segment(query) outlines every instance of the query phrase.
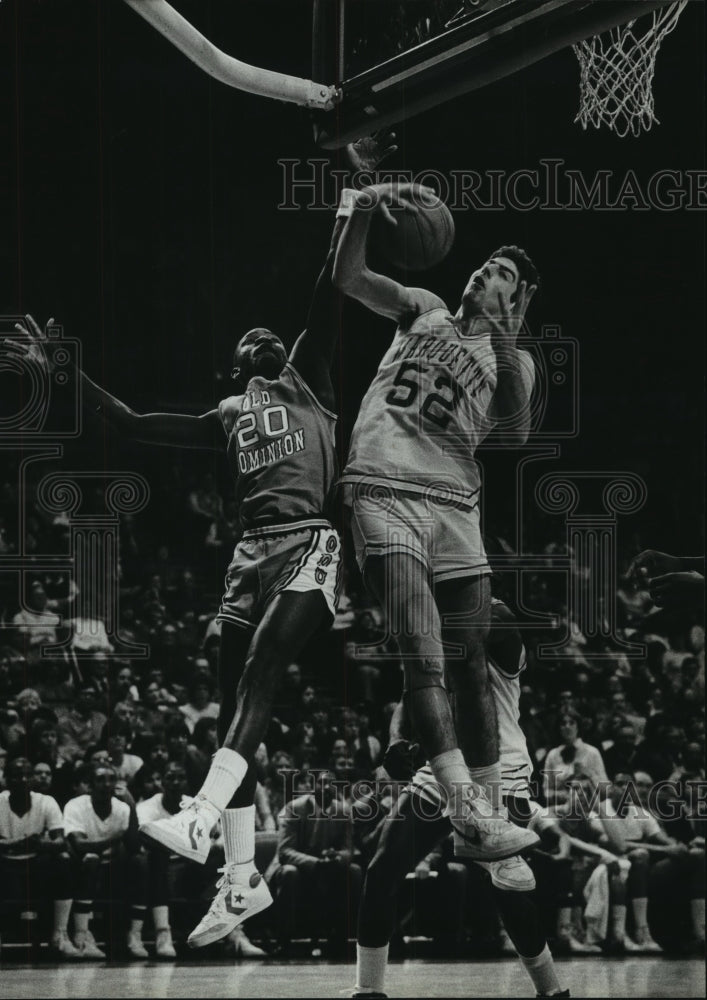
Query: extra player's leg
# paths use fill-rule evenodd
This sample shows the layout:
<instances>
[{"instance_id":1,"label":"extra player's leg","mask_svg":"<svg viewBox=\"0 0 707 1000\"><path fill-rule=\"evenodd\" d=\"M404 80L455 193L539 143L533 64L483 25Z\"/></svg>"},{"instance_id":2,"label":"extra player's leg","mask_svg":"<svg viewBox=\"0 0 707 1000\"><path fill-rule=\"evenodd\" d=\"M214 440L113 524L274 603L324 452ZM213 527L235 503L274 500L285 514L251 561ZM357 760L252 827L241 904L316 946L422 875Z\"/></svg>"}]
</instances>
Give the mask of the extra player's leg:
<instances>
[{"instance_id":1,"label":"extra player's leg","mask_svg":"<svg viewBox=\"0 0 707 1000\"><path fill-rule=\"evenodd\" d=\"M538 838L496 816L482 788L471 779L463 754L459 749L449 699L444 684L444 661L439 613L429 584L426 567L420 560L408 554L396 551L385 555L369 556L365 562L364 579L383 607L402 656L405 672L405 700L415 732L427 755L434 775L447 794L449 815L454 818L455 832L465 840L465 852L468 856L489 860L507 857L534 845Z\"/></svg>"},{"instance_id":2,"label":"extra player's leg","mask_svg":"<svg viewBox=\"0 0 707 1000\"><path fill-rule=\"evenodd\" d=\"M389 943L395 927L397 894L407 872L412 870L450 830L449 821L441 816L438 809L436 818L432 818L433 807L425 804L416 794L406 790L401 793L393 810L383 824L376 852L366 872L358 917L356 986L352 995L383 995Z\"/></svg>"}]
</instances>

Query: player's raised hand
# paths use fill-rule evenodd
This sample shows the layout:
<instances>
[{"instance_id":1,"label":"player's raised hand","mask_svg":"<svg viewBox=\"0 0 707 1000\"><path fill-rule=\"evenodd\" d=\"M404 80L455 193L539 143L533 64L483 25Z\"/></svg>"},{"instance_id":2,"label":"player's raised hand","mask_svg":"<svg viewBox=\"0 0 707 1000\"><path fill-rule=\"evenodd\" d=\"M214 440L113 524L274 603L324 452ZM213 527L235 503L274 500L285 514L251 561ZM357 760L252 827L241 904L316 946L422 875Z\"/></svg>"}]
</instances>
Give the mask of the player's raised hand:
<instances>
[{"instance_id":1,"label":"player's raised hand","mask_svg":"<svg viewBox=\"0 0 707 1000\"><path fill-rule=\"evenodd\" d=\"M24 340L11 340L12 347L38 363L51 369L48 357L42 346L47 339L47 329L55 324L54 318L49 318L43 331L30 314L26 314L24 323L15 323L15 329L24 336Z\"/></svg>"},{"instance_id":2,"label":"player's raised hand","mask_svg":"<svg viewBox=\"0 0 707 1000\"><path fill-rule=\"evenodd\" d=\"M635 557L631 563L627 572L627 576L636 578L644 581L655 576L671 573L676 573L682 569L682 558L655 550L644 550Z\"/></svg>"},{"instance_id":3,"label":"player's raised hand","mask_svg":"<svg viewBox=\"0 0 707 1000\"><path fill-rule=\"evenodd\" d=\"M373 133L369 136L365 136L346 146L346 154L351 170L355 172L373 172L383 160L397 151L396 136L395 132L388 128L384 128Z\"/></svg>"},{"instance_id":4,"label":"player's raised hand","mask_svg":"<svg viewBox=\"0 0 707 1000\"><path fill-rule=\"evenodd\" d=\"M531 300L537 289L537 285L530 285L524 279L519 284L513 304L508 303L499 292L498 297L498 308L495 315L485 309L481 313L489 323L496 334L505 342L510 342L514 343L520 333L527 309Z\"/></svg>"}]
</instances>

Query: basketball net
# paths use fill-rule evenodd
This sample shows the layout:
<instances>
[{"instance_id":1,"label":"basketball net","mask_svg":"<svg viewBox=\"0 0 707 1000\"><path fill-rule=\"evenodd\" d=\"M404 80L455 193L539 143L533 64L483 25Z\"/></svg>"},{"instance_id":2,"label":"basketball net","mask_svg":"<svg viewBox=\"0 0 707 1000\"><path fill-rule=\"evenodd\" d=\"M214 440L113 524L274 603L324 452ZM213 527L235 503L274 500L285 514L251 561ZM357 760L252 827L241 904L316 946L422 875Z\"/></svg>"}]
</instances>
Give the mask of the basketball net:
<instances>
[{"instance_id":1,"label":"basketball net","mask_svg":"<svg viewBox=\"0 0 707 1000\"><path fill-rule=\"evenodd\" d=\"M576 118L585 130L590 124L597 128L606 125L622 138L631 133L635 136L650 130L654 122L660 123L654 112L653 82L657 54L663 40L675 27L687 0L678 0L669 5L602 34L588 38L572 46L580 64L580 108Z\"/></svg>"}]
</instances>

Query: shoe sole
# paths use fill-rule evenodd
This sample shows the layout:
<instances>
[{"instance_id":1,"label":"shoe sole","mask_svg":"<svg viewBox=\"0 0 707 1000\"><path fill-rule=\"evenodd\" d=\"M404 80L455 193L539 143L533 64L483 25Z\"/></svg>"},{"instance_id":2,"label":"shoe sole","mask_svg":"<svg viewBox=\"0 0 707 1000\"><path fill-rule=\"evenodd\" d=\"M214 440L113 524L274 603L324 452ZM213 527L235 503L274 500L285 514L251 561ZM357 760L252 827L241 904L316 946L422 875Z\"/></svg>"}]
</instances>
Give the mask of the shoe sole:
<instances>
[{"instance_id":1,"label":"shoe sole","mask_svg":"<svg viewBox=\"0 0 707 1000\"><path fill-rule=\"evenodd\" d=\"M220 924L213 928L202 931L198 935L193 931L186 941L189 947L195 949L209 945L223 939L237 927L246 920L269 907L273 901L271 895L269 899L264 899L260 904L256 903L241 914L233 917L226 925Z\"/></svg>"},{"instance_id":2,"label":"shoe sole","mask_svg":"<svg viewBox=\"0 0 707 1000\"><path fill-rule=\"evenodd\" d=\"M518 827L518 835L512 843L507 843L495 850L487 848L482 844L473 844L465 834L453 826L454 840L454 857L461 857L481 861L497 861L519 855L537 846L540 842L540 838L534 833L528 830Z\"/></svg>"},{"instance_id":3,"label":"shoe sole","mask_svg":"<svg viewBox=\"0 0 707 1000\"><path fill-rule=\"evenodd\" d=\"M158 845L169 853L174 853L203 865L207 861L208 853L193 850L184 846L182 842L178 842L170 836L170 832L159 826L157 822L153 823L149 822L139 827L139 836L147 846Z\"/></svg>"}]
</instances>

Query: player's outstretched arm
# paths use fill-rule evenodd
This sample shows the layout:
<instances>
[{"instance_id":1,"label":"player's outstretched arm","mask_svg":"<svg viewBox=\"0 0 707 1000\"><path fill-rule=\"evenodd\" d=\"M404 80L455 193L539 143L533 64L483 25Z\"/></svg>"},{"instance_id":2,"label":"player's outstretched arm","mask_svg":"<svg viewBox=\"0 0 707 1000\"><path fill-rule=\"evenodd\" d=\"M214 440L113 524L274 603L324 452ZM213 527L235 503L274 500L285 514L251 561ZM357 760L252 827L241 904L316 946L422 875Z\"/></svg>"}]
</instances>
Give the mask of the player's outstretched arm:
<instances>
[{"instance_id":1,"label":"player's outstretched arm","mask_svg":"<svg viewBox=\"0 0 707 1000\"><path fill-rule=\"evenodd\" d=\"M332 279L337 248L346 220L339 212L336 219L328 254L315 286L305 329L296 342L290 356L290 362L303 377L322 404L331 410L335 405L335 395L330 376L330 370L341 328L341 296ZM346 157L354 178L362 173L370 175L385 158L397 150L394 132L386 129L346 146Z\"/></svg>"},{"instance_id":2,"label":"player's outstretched arm","mask_svg":"<svg viewBox=\"0 0 707 1000\"><path fill-rule=\"evenodd\" d=\"M111 426L127 437L144 443L192 448L214 448L220 450L224 444L224 435L217 409L200 416L163 413L139 414L95 383L78 367L74 370L80 380L84 408L91 413L102 415ZM27 314L24 324L16 324L16 329L25 336L25 340L12 342L15 348L42 358L47 363L46 354L38 349L46 338L46 334L31 316ZM55 321L50 320L47 327Z\"/></svg>"},{"instance_id":3,"label":"player's outstretched arm","mask_svg":"<svg viewBox=\"0 0 707 1000\"><path fill-rule=\"evenodd\" d=\"M350 214L341 236L334 265L334 283L345 293L377 313L400 323L411 314L425 308L444 307L444 303L431 293L418 289L411 289L388 277L372 271L367 264L366 250L369 231L374 212L381 212L389 225L398 225L389 208L394 206L406 212L418 213L415 197L434 196L434 192L424 188L414 189L412 184L375 184L351 194ZM423 305L420 299L429 295L430 302Z\"/></svg>"}]
</instances>

